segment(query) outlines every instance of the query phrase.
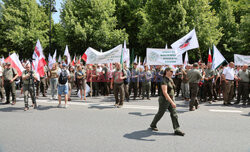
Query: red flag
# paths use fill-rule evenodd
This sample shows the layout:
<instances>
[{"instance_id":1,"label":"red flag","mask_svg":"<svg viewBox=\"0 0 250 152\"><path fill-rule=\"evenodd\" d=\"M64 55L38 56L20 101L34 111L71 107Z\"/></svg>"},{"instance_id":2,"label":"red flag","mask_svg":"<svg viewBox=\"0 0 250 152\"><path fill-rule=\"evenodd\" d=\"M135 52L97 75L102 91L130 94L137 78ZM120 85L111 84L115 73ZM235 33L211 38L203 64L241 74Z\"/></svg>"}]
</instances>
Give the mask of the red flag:
<instances>
[{"instance_id":1,"label":"red flag","mask_svg":"<svg viewBox=\"0 0 250 152\"><path fill-rule=\"evenodd\" d=\"M86 62L87 60L87 55L84 53L81 58Z\"/></svg>"},{"instance_id":2,"label":"red flag","mask_svg":"<svg viewBox=\"0 0 250 152\"><path fill-rule=\"evenodd\" d=\"M19 76L21 76L23 71L25 70L22 65L17 55L15 54L17 53L14 53L8 57L3 61L8 62L10 62L12 67L17 70Z\"/></svg>"},{"instance_id":3,"label":"red flag","mask_svg":"<svg viewBox=\"0 0 250 152\"><path fill-rule=\"evenodd\" d=\"M71 63L72 66L75 66L75 62L76 58L74 55L74 58L72 62Z\"/></svg>"},{"instance_id":4,"label":"red flag","mask_svg":"<svg viewBox=\"0 0 250 152\"><path fill-rule=\"evenodd\" d=\"M36 44L35 49L33 55L33 59L35 59L35 61L33 61L34 67L35 67L35 71L39 74L40 77L43 77L45 74L44 70L44 66L47 64L45 60L45 56L44 56L42 47L39 40L38 40Z\"/></svg>"},{"instance_id":5,"label":"red flag","mask_svg":"<svg viewBox=\"0 0 250 152\"><path fill-rule=\"evenodd\" d=\"M212 63L212 59L210 47L209 49L208 62L208 63Z\"/></svg>"}]
</instances>

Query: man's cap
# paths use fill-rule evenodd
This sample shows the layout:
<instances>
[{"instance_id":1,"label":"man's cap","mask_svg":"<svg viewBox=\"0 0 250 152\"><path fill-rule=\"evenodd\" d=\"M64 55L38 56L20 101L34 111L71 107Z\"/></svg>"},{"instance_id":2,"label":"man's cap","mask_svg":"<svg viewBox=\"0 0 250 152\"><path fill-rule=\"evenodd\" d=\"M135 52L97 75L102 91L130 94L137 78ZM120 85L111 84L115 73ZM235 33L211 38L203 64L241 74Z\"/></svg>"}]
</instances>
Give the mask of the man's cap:
<instances>
[{"instance_id":1,"label":"man's cap","mask_svg":"<svg viewBox=\"0 0 250 152\"><path fill-rule=\"evenodd\" d=\"M6 65L11 65L11 63L9 62L7 62Z\"/></svg>"},{"instance_id":2,"label":"man's cap","mask_svg":"<svg viewBox=\"0 0 250 152\"><path fill-rule=\"evenodd\" d=\"M65 67L67 65L64 63L61 65Z\"/></svg>"}]
</instances>

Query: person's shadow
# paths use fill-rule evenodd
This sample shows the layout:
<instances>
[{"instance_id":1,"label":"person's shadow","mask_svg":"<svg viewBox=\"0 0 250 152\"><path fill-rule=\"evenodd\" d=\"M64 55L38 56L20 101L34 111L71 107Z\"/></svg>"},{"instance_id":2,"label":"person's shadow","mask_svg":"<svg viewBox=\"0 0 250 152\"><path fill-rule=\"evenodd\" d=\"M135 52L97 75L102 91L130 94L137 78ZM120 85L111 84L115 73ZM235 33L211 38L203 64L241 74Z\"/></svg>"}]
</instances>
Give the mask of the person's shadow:
<instances>
[{"instance_id":1,"label":"person's shadow","mask_svg":"<svg viewBox=\"0 0 250 152\"><path fill-rule=\"evenodd\" d=\"M123 137L130 139L138 140L147 141L157 141L154 139L144 139L151 136L153 135L156 136L163 136L167 135L174 136L174 133L167 133L155 132L153 131L149 128L150 129L137 131L131 133L125 134Z\"/></svg>"}]
</instances>

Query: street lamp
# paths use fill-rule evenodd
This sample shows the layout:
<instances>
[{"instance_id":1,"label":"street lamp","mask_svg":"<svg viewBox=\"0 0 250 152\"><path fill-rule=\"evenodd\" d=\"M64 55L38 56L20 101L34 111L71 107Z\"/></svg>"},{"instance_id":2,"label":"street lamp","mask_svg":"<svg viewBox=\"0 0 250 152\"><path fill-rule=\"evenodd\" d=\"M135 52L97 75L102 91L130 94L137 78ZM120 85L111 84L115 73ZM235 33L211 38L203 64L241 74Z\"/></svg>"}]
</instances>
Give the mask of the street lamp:
<instances>
[{"instance_id":1,"label":"street lamp","mask_svg":"<svg viewBox=\"0 0 250 152\"><path fill-rule=\"evenodd\" d=\"M57 12L57 11L54 6L53 4L52 6L52 0L50 0L50 11L49 18L50 24L50 28L49 41L49 53L51 53L51 16L52 12Z\"/></svg>"}]
</instances>

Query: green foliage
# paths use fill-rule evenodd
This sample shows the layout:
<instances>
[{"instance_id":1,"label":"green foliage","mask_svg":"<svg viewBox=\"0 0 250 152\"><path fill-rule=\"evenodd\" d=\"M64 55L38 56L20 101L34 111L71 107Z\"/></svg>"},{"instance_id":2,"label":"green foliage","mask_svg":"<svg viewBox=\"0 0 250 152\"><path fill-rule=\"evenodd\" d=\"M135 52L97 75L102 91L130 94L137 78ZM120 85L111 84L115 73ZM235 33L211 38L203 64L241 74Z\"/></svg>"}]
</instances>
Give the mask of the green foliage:
<instances>
[{"instance_id":1,"label":"green foliage","mask_svg":"<svg viewBox=\"0 0 250 152\"><path fill-rule=\"evenodd\" d=\"M235 21L235 18L233 14L233 7L230 1L228 0L221 0L221 2L220 9L218 13L218 17L220 18L219 27L223 28L223 35L220 42L219 41L218 47L219 47L221 52L230 52L232 53L225 54L226 57L232 60L233 58L233 54L232 52L238 52L236 51L237 45L237 41L238 25Z\"/></svg>"},{"instance_id":2,"label":"green foliage","mask_svg":"<svg viewBox=\"0 0 250 152\"><path fill-rule=\"evenodd\" d=\"M177 40L185 35L195 27L200 47L199 51L197 50L190 52L190 54L195 61L202 55L196 56L198 52L204 54L212 44L212 43L217 44L222 36L221 29L217 28L219 20L215 15L215 12L211 11L211 6L209 6L207 0L198 1L194 0L181 0L176 2L169 0L151 0L146 4L145 11L144 22L140 28L140 32L138 36L141 43L147 47L164 47L166 43L171 44Z\"/></svg>"},{"instance_id":3,"label":"green foliage","mask_svg":"<svg viewBox=\"0 0 250 152\"><path fill-rule=\"evenodd\" d=\"M14 51L19 53L20 57L24 56L27 57L27 55L31 56L34 50L37 39L39 39L44 47L47 45L48 39L47 33L48 31L48 21L45 13L41 11L38 7L36 0L13 0L11 1L7 0L3 0L2 11L2 18L0 22L0 29L1 27L0 36L0 41L1 43L0 52L8 56L7 52Z\"/></svg>"},{"instance_id":4,"label":"green foliage","mask_svg":"<svg viewBox=\"0 0 250 152\"><path fill-rule=\"evenodd\" d=\"M115 11L115 3L111 0L92 0L94 1L86 0L67 0L62 8L64 8L61 15L63 27L65 28L66 41L69 45L69 49L75 52L79 53L83 53L86 48L90 46L97 49L109 49L119 44L123 43L124 40L128 40L128 36L125 31L125 29L117 29L117 20L114 15Z\"/></svg>"}]
</instances>

